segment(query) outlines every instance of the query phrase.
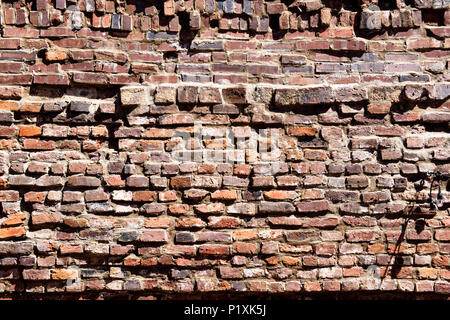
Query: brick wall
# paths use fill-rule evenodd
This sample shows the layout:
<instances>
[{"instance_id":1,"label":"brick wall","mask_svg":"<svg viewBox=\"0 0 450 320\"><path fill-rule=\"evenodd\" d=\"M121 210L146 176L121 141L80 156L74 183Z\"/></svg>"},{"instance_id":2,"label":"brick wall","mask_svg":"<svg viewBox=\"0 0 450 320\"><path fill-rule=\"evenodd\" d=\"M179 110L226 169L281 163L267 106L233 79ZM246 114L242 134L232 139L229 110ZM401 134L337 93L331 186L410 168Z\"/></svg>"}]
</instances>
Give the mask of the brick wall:
<instances>
[{"instance_id":1,"label":"brick wall","mask_svg":"<svg viewBox=\"0 0 450 320\"><path fill-rule=\"evenodd\" d=\"M373 1L293 0L164 0L34 0L2 0L0 51L0 293L5 297L47 297L54 295L155 297L165 294L260 294L325 295L335 292L448 296L450 289L449 255L450 251L449 184L441 181L441 199L430 209L430 180L423 180L429 171L450 174L449 85L450 12L448 0ZM432 197L436 200L438 188L435 182Z\"/></svg>"}]
</instances>

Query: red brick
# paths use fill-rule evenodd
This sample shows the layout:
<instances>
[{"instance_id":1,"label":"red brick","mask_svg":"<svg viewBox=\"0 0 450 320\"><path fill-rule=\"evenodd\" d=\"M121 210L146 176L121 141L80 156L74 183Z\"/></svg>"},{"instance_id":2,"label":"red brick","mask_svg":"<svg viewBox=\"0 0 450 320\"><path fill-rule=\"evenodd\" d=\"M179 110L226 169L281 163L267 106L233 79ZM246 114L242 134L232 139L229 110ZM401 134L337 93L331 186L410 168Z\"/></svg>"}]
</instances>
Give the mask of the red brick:
<instances>
[{"instance_id":1,"label":"red brick","mask_svg":"<svg viewBox=\"0 0 450 320\"><path fill-rule=\"evenodd\" d=\"M31 28L27 28L9 27L5 27L3 30L3 36L7 38L11 37L18 38L39 38L39 30Z\"/></svg>"},{"instance_id":2,"label":"red brick","mask_svg":"<svg viewBox=\"0 0 450 320\"><path fill-rule=\"evenodd\" d=\"M36 269L24 269L22 273L24 280L34 280L32 281L41 280L50 280L50 270L48 269L34 270Z\"/></svg>"},{"instance_id":3,"label":"red brick","mask_svg":"<svg viewBox=\"0 0 450 320\"><path fill-rule=\"evenodd\" d=\"M229 254L229 247L225 245L210 245L206 244L204 245L200 245L198 248L198 253L202 255L222 256L225 256Z\"/></svg>"},{"instance_id":4,"label":"red brick","mask_svg":"<svg viewBox=\"0 0 450 320\"><path fill-rule=\"evenodd\" d=\"M21 227L11 227L13 228L8 228L0 229L0 239L3 240L19 238L23 237L26 233L26 232L25 228Z\"/></svg>"},{"instance_id":5,"label":"red brick","mask_svg":"<svg viewBox=\"0 0 450 320\"><path fill-rule=\"evenodd\" d=\"M24 149L33 150L53 150L55 149L55 145L54 141L43 141L35 139L25 139L23 142L23 147Z\"/></svg>"},{"instance_id":6,"label":"red brick","mask_svg":"<svg viewBox=\"0 0 450 320\"><path fill-rule=\"evenodd\" d=\"M20 48L20 39L0 39L0 49L16 49ZM23 32L22 30L21 32Z\"/></svg>"},{"instance_id":7,"label":"red brick","mask_svg":"<svg viewBox=\"0 0 450 320\"><path fill-rule=\"evenodd\" d=\"M163 242L167 242L168 240L166 231L161 229L155 229L153 230L147 230L143 232L140 238L140 241L145 242L157 242L155 243Z\"/></svg>"},{"instance_id":8,"label":"red brick","mask_svg":"<svg viewBox=\"0 0 450 320\"><path fill-rule=\"evenodd\" d=\"M52 75L48 74L49 75L35 75L33 79L33 83L36 84L59 85L69 85L70 83L68 76L59 74Z\"/></svg>"},{"instance_id":9,"label":"red brick","mask_svg":"<svg viewBox=\"0 0 450 320\"><path fill-rule=\"evenodd\" d=\"M34 136L38 136L41 135L41 128L36 126L28 126L24 127L20 127L19 134L19 136L26 137Z\"/></svg>"},{"instance_id":10,"label":"red brick","mask_svg":"<svg viewBox=\"0 0 450 320\"><path fill-rule=\"evenodd\" d=\"M74 73L73 76L73 81L76 83L86 84L99 85L105 85L108 83L108 79L106 75L105 74L97 73Z\"/></svg>"}]
</instances>

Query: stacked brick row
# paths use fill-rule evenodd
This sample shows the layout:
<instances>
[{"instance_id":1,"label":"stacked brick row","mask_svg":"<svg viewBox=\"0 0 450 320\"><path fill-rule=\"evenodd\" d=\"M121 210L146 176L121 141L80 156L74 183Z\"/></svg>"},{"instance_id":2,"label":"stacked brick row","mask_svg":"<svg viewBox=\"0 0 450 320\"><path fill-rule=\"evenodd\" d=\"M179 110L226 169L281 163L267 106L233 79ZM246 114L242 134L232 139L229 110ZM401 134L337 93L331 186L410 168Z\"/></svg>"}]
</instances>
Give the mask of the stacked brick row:
<instances>
[{"instance_id":1,"label":"stacked brick row","mask_svg":"<svg viewBox=\"0 0 450 320\"><path fill-rule=\"evenodd\" d=\"M1 1L0 74L0 291L5 297L59 294L157 296L161 294L246 293L382 292L428 294L446 297L450 292L450 185L443 181L436 209L430 208L430 195L436 200L438 186L425 179L430 172L450 174L449 95L450 2L445 0L385 1L281 0L207 0L173 1L38 0L32 1Z\"/></svg>"}]
</instances>

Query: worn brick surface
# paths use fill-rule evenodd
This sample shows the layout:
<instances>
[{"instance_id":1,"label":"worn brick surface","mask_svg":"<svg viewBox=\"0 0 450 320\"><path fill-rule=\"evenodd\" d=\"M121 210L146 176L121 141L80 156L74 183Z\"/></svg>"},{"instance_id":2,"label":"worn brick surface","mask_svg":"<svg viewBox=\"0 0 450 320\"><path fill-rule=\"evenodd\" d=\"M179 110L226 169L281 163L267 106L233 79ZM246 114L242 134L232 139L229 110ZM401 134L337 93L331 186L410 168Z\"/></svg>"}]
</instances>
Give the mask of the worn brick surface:
<instances>
[{"instance_id":1,"label":"worn brick surface","mask_svg":"<svg viewBox=\"0 0 450 320\"><path fill-rule=\"evenodd\" d=\"M0 291L1 295L106 294L142 296L214 292L324 294L328 292L433 293L440 297L449 297L450 185L442 182L442 202L436 211L429 208L429 182L419 186L428 171L450 174L450 85L449 80L450 10L448 1L207 0L115 1L0 1Z\"/></svg>"}]
</instances>

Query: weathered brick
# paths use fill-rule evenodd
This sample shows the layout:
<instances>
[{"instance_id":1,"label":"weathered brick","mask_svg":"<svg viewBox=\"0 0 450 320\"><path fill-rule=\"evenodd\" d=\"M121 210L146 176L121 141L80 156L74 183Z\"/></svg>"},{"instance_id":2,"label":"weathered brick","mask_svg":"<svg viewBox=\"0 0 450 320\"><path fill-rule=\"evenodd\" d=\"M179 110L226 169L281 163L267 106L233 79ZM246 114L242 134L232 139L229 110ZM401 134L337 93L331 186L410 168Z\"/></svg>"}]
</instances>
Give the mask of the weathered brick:
<instances>
[{"instance_id":1,"label":"weathered brick","mask_svg":"<svg viewBox=\"0 0 450 320\"><path fill-rule=\"evenodd\" d=\"M102 184L101 183L100 179L94 177L80 176L70 176L67 181L67 185L73 187L98 187Z\"/></svg>"},{"instance_id":2,"label":"weathered brick","mask_svg":"<svg viewBox=\"0 0 450 320\"><path fill-rule=\"evenodd\" d=\"M177 101L180 103L187 103L192 104L197 103L199 94L198 91L198 87L194 86L182 86L177 88Z\"/></svg>"},{"instance_id":3,"label":"weathered brick","mask_svg":"<svg viewBox=\"0 0 450 320\"><path fill-rule=\"evenodd\" d=\"M50 280L50 270L48 269L35 270L33 269L24 269L22 273L24 280L34 280L32 281L41 280Z\"/></svg>"},{"instance_id":4,"label":"weathered brick","mask_svg":"<svg viewBox=\"0 0 450 320\"><path fill-rule=\"evenodd\" d=\"M261 202L258 207L258 212L260 213L281 214L288 214L292 213L296 211L294 205L288 202L272 202L264 201L266 202Z\"/></svg>"},{"instance_id":5,"label":"weathered brick","mask_svg":"<svg viewBox=\"0 0 450 320\"><path fill-rule=\"evenodd\" d=\"M303 213L317 212L321 212L328 211L329 209L329 205L327 201L313 201L309 202L300 202L297 204L297 208L298 212Z\"/></svg>"},{"instance_id":6,"label":"weathered brick","mask_svg":"<svg viewBox=\"0 0 450 320\"><path fill-rule=\"evenodd\" d=\"M139 239L140 241L145 242L167 242L168 240L167 233L165 230L161 229L154 229L152 230L148 230L143 232Z\"/></svg>"},{"instance_id":7,"label":"weathered brick","mask_svg":"<svg viewBox=\"0 0 450 320\"><path fill-rule=\"evenodd\" d=\"M275 103L280 106L288 106L316 104L329 103L333 102L333 97L331 88L327 87L310 87L312 88L290 89L277 89L275 93Z\"/></svg>"},{"instance_id":8,"label":"weathered brick","mask_svg":"<svg viewBox=\"0 0 450 320\"><path fill-rule=\"evenodd\" d=\"M121 103L126 106L131 105L148 104L149 102L149 97L150 95L149 88L144 86L125 86L120 89L120 91Z\"/></svg>"}]
</instances>

